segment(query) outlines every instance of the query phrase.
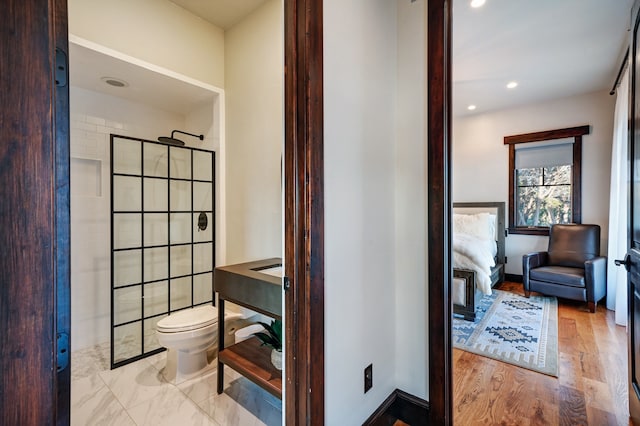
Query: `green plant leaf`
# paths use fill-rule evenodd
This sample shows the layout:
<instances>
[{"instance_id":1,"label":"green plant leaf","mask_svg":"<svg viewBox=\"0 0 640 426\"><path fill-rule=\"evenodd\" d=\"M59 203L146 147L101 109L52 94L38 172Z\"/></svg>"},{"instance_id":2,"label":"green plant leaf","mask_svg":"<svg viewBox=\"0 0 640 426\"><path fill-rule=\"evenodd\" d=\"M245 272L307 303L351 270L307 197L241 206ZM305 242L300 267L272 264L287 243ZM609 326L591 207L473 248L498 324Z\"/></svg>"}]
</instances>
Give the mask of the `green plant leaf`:
<instances>
[{"instance_id":1,"label":"green plant leaf","mask_svg":"<svg viewBox=\"0 0 640 426\"><path fill-rule=\"evenodd\" d=\"M282 348L282 320L272 320L270 324L262 322L257 322L266 330L263 332L258 332L253 334L260 339L262 343L262 345L266 345L281 352Z\"/></svg>"},{"instance_id":2,"label":"green plant leaf","mask_svg":"<svg viewBox=\"0 0 640 426\"><path fill-rule=\"evenodd\" d=\"M280 320L275 320L272 324L275 336L276 336L278 341L280 342L280 346L282 346L282 340L283 342L282 335L282 321Z\"/></svg>"},{"instance_id":3,"label":"green plant leaf","mask_svg":"<svg viewBox=\"0 0 640 426\"><path fill-rule=\"evenodd\" d=\"M262 342L262 345L266 345L271 346L273 347L274 343L274 341L271 337L271 336L265 333L261 332L254 333L254 335L255 336Z\"/></svg>"}]
</instances>

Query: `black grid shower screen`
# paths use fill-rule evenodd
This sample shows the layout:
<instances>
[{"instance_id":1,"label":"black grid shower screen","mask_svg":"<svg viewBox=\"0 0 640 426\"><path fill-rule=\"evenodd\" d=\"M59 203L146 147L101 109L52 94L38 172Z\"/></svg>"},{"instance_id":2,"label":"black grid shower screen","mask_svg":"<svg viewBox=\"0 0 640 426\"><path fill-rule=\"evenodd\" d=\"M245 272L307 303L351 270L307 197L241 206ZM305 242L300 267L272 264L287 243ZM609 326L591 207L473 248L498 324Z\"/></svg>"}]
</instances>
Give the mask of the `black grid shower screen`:
<instances>
[{"instance_id":1,"label":"black grid shower screen","mask_svg":"<svg viewBox=\"0 0 640 426\"><path fill-rule=\"evenodd\" d=\"M170 313L197 305L214 304L213 275L215 252L215 220L214 211L215 189L215 152L166 144L111 134L111 369L164 350L158 343L155 332L156 323Z\"/></svg>"}]
</instances>

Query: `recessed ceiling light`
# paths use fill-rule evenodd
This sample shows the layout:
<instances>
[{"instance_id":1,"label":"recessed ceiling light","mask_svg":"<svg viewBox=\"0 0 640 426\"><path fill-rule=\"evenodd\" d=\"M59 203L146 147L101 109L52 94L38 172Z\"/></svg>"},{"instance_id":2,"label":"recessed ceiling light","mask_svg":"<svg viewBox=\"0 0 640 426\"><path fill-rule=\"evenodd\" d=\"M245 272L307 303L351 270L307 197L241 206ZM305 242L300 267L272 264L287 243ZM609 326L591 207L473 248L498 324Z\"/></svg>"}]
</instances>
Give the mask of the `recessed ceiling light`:
<instances>
[{"instance_id":1,"label":"recessed ceiling light","mask_svg":"<svg viewBox=\"0 0 640 426\"><path fill-rule=\"evenodd\" d=\"M518 86L518 83L514 81L509 82L506 86L507 88L512 89Z\"/></svg>"},{"instance_id":2,"label":"recessed ceiling light","mask_svg":"<svg viewBox=\"0 0 640 426\"><path fill-rule=\"evenodd\" d=\"M472 0L470 4L472 6L470 7L477 8L482 6L485 4L486 0Z\"/></svg>"},{"instance_id":3,"label":"recessed ceiling light","mask_svg":"<svg viewBox=\"0 0 640 426\"><path fill-rule=\"evenodd\" d=\"M472 111L476 109L476 105L470 105L466 108L471 111Z\"/></svg>"},{"instance_id":4,"label":"recessed ceiling light","mask_svg":"<svg viewBox=\"0 0 640 426\"><path fill-rule=\"evenodd\" d=\"M111 86L120 88L129 86L129 83L121 79L112 77L102 77L101 80L102 81L107 84Z\"/></svg>"}]
</instances>

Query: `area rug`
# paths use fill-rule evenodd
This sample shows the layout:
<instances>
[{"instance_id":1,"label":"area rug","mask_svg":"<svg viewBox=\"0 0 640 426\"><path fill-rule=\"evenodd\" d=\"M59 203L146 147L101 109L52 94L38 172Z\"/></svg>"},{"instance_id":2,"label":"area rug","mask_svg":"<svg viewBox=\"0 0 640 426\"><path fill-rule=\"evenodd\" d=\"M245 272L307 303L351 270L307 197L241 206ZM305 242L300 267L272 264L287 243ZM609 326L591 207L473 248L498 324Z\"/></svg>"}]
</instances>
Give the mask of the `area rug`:
<instances>
[{"instance_id":1,"label":"area rug","mask_svg":"<svg viewBox=\"0 0 640 426\"><path fill-rule=\"evenodd\" d=\"M467 321L454 316L452 328L453 347L553 376L558 376L558 334L557 301L555 297L535 296L528 298L505 291L493 290L493 294L482 299L479 303L475 322Z\"/></svg>"}]
</instances>

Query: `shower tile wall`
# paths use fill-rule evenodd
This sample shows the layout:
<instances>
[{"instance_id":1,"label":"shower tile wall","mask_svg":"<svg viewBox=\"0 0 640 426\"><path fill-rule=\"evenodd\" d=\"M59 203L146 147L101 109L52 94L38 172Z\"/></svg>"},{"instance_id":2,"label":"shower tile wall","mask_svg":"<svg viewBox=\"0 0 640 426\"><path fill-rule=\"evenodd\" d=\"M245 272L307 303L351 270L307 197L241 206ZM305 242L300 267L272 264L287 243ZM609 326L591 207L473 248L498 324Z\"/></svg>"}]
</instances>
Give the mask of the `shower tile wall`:
<instances>
[{"instance_id":1,"label":"shower tile wall","mask_svg":"<svg viewBox=\"0 0 640 426\"><path fill-rule=\"evenodd\" d=\"M109 135L113 133L152 140L162 135L169 135L172 129L184 129L186 117L141 104L71 86L71 146L71 211L72 231L71 259L72 333L72 351L109 341L110 325L110 268Z\"/></svg>"}]
</instances>

